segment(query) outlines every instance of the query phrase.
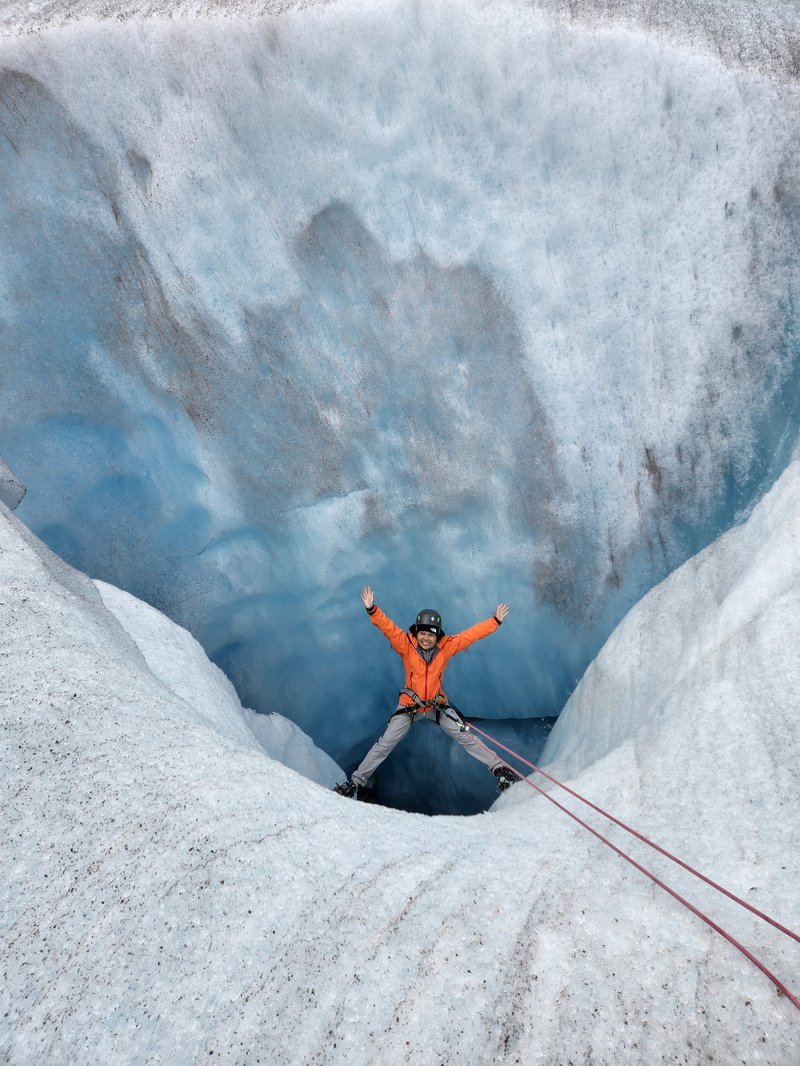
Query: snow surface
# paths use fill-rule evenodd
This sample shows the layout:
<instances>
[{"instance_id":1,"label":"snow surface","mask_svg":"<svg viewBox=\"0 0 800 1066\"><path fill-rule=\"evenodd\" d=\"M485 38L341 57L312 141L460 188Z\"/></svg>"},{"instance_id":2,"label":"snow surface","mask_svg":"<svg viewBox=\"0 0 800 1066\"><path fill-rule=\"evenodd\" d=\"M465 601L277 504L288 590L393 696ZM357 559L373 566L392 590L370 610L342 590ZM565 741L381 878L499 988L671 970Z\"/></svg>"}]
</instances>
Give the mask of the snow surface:
<instances>
[{"instance_id":1,"label":"snow surface","mask_svg":"<svg viewBox=\"0 0 800 1066\"><path fill-rule=\"evenodd\" d=\"M730 1064L793 1066L800 1060L800 1013L734 949L520 782L482 816L429 818L344 800L259 752L226 685L162 616L65 566L3 508L0 512L0 652L2 664L0 784L0 1054L11 1066L80 1063L403 1064ZM670 577L630 614L593 665L552 735L552 764L574 786L791 927L800 928L800 675L800 462L794 462L748 521ZM796 990L800 947L637 846L637 856L713 915Z\"/></svg>"},{"instance_id":2,"label":"snow surface","mask_svg":"<svg viewBox=\"0 0 800 1066\"><path fill-rule=\"evenodd\" d=\"M797 74L797 23L794 15L800 0L776 0L767 7L760 6L757 19L753 19L754 0L583 0L579 6L571 0L537 0L516 6L520 12L533 6L566 25L577 23L632 25L713 49L727 61L742 65L759 64L784 74ZM208 16L249 19L331 4L336 0L5 0L0 15L0 34L26 34L87 19L124 21L148 18L177 19Z\"/></svg>"},{"instance_id":3,"label":"snow surface","mask_svg":"<svg viewBox=\"0 0 800 1066\"><path fill-rule=\"evenodd\" d=\"M220 5L89 1L5 4L0 50L0 450L29 489L19 517L78 568L149 601L192 632L232 680L245 705L290 717L340 762L357 761L385 721L399 685L395 659L358 614L358 587L368 581L399 625L433 603L452 632L486 616L501 599L513 608L503 631L452 664L447 691L467 714L503 719L556 714L616 622L647 589L743 515L784 467L797 438L800 138L797 12L760 3L622 2L541 3L386 0L303 6L239 1L222 18ZM421 756L434 751L420 730Z\"/></svg>"}]
</instances>

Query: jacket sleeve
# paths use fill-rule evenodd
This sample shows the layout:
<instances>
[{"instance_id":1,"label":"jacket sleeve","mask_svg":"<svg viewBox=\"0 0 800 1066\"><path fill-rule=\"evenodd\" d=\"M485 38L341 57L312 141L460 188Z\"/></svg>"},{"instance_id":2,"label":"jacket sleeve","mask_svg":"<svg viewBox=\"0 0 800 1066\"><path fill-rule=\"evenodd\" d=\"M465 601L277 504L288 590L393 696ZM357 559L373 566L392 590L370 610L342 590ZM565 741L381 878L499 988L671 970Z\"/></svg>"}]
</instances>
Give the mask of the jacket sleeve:
<instances>
[{"instance_id":1,"label":"jacket sleeve","mask_svg":"<svg viewBox=\"0 0 800 1066\"><path fill-rule=\"evenodd\" d=\"M372 624L376 626L387 639L395 651L402 656L405 653L409 639L405 631L401 629L382 612L381 609L376 606L369 616Z\"/></svg>"},{"instance_id":2,"label":"jacket sleeve","mask_svg":"<svg viewBox=\"0 0 800 1066\"><path fill-rule=\"evenodd\" d=\"M447 652L451 657L469 646L493 633L499 628L501 624L494 616L459 633L444 638L442 643Z\"/></svg>"}]
</instances>

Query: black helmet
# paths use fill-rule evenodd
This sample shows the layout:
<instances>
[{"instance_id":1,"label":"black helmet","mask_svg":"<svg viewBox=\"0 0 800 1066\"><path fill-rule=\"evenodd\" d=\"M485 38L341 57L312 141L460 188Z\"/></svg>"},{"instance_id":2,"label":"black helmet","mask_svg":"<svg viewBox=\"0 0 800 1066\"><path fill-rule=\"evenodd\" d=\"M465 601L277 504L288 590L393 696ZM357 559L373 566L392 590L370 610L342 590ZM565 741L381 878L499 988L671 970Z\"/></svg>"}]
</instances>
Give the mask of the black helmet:
<instances>
[{"instance_id":1,"label":"black helmet","mask_svg":"<svg viewBox=\"0 0 800 1066\"><path fill-rule=\"evenodd\" d=\"M430 609L425 609L418 613L415 624L410 627L410 631L415 637L419 630L426 630L432 632L439 638L445 635L442 628L441 617L437 611Z\"/></svg>"}]
</instances>

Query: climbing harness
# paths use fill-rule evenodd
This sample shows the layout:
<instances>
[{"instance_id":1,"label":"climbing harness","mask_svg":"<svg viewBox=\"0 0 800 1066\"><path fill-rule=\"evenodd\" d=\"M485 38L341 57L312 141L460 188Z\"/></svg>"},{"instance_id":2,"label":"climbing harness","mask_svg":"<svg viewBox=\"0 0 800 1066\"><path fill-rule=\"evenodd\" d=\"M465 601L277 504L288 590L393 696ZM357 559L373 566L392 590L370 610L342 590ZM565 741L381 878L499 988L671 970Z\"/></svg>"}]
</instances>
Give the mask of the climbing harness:
<instances>
[{"instance_id":1,"label":"climbing harness","mask_svg":"<svg viewBox=\"0 0 800 1066\"><path fill-rule=\"evenodd\" d=\"M635 837L724 895L800 944L800 935L750 904L583 796L497 740L472 723L464 723L463 729L478 734L526 766ZM514 770L522 780L665 891L736 948L773 983L778 990L800 1011L800 1000L755 956L729 933L663 881L558 801L546 791L518 771ZM475 738L489 752L496 754L486 743Z\"/></svg>"},{"instance_id":2,"label":"climbing harness","mask_svg":"<svg viewBox=\"0 0 800 1066\"><path fill-rule=\"evenodd\" d=\"M409 712L413 719L417 714L426 714L430 709L434 710L436 724L439 725L441 713L446 710L454 710L441 692L431 699L423 701L411 688L400 689L400 695L407 694L414 702L414 707L398 706L392 717ZM464 722L460 715L457 720L453 717L454 721ZM452 718L448 713L447 718Z\"/></svg>"}]
</instances>

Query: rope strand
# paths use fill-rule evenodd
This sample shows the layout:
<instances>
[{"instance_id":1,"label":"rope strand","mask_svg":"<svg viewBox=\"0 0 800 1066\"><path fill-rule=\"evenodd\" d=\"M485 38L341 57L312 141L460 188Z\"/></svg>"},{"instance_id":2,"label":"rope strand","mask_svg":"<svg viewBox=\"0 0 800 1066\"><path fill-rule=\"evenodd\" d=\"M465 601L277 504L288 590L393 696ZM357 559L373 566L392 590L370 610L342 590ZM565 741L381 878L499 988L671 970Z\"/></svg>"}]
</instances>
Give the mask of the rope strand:
<instances>
[{"instance_id":1,"label":"rope strand","mask_svg":"<svg viewBox=\"0 0 800 1066\"><path fill-rule=\"evenodd\" d=\"M782 924L721 885L605 810L567 786L539 767L532 763L470 723L469 728L490 740L500 748L574 797L612 822L721 893L774 927L787 936L800 943L800 935Z\"/></svg>"},{"instance_id":2,"label":"rope strand","mask_svg":"<svg viewBox=\"0 0 800 1066\"><path fill-rule=\"evenodd\" d=\"M775 987L800 1011L800 1001L773 972L734 937L663 881L540 787L514 770L524 782L553 804L680 903L732 945L772 982ZM551 781L657 850L732 899L796 940L800 940L798 936L712 881L620 821L558 781L469 722L467 728L480 734L502 749L547 778ZM497 754L482 741L476 741L493 754Z\"/></svg>"}]
</instances>

